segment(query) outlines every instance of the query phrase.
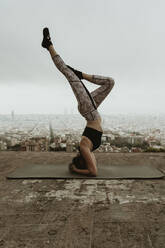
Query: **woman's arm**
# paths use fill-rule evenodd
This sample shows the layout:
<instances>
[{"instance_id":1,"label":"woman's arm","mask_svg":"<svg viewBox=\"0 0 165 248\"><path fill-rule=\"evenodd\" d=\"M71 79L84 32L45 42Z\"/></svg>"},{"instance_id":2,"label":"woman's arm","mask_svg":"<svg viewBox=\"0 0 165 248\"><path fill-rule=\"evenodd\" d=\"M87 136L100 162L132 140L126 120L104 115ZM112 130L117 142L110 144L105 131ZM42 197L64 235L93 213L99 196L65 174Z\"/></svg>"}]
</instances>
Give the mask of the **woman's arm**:
<instances>
[{"instance_id":1,"label":"woman's arm","mask_svg":"<svg viewBox=\"0 0 165 248\"><path fill-rule=\"evenodd\" d=\"M91 173L88 169L79 169L74 166L76 165L72 165L72 167L73 171L79 174L82 174L92 176L96 176L92 174Z\"/></svg>"},{"instance_id":2,"label":"woman's arm","mask_svg":"<svg viewBox=\"0 0 165 248\"><path fill-rule=\"evenodd\" d=\"M84 174L90 174L90 171L87 169L80 169L76 168L76 167L73 163L72 168L72 170L77 173Z\"/></svg>"},{"instance_id":3,"label":"woman's arm","mask_svg":"<svg viewBox=\"0 0 165 248\"><path fill-rule=\"evenodd\" d=\"M81 153L84 158L86 162L86 164L91 175L96 176L97 176L97 173L96 160L94 156L91 152L89 148L85 145L81 145L80 147Z\"/></svg>"}]
</instances>

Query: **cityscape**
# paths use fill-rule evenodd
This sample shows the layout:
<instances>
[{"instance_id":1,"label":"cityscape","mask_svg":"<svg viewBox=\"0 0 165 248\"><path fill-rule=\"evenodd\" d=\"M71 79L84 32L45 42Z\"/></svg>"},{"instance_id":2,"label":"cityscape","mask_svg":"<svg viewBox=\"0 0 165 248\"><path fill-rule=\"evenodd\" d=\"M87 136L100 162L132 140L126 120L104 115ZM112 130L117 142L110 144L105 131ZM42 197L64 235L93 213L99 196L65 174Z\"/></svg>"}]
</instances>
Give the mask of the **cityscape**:
<instances>
[{"instance_id":1,"label":"cityscape","mask_svg":"<svg viewBox=\"0 0 165 248\"><path fill-rule=\"evenodd\" d=\"M5 115L0 115L0 151L37 151L50 151L54 152L58 151L77 152L82 133L86 125L86 121L78 114L47 114L49 115L41 114L28 114L20 115L16 114L12 109L11 114ZM150 115L120 114L102 115L102 126L104 130L100 147L94 152L165 152L165 115L161 114Z\"/></svg>"}]
</instances>

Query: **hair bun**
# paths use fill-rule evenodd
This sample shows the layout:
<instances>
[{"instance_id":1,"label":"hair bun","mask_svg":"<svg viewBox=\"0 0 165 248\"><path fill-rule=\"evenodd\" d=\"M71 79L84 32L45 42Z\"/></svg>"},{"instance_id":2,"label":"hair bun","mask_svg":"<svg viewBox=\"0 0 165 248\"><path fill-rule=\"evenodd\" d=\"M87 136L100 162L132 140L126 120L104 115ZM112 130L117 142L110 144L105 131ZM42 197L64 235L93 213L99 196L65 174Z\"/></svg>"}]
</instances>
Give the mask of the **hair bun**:
<instances>
[{"instance_id":1,"label":"hair bun","mask_svg":"<svg viewBox=\"0 0 165 248\"><path fill-rule=\"evenodd\" d=\"M82 155L80 154L77 155L77 156L72 159L72 163L76 166L77 169L87 169L86 163Z\"/></svg>"}]
</instances>

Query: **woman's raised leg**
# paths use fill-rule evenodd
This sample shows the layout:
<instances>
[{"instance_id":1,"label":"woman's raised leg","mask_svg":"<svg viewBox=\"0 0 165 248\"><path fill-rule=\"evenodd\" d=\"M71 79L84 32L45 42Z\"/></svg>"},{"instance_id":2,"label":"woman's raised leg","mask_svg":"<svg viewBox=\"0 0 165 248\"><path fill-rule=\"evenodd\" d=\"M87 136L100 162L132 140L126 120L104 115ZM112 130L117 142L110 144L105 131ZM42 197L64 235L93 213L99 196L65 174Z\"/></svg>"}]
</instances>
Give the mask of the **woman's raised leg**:
<instances>
[{"instance_id":1,"label":"woman's raised leg","mask_svg":"<svg viewBox=\"0 0 165 248\"><path fill-rule=\"evenodd\" d=\"M78 102L78 106L79 110L82 115L85 113L90 112L88 111L93 110L93 106L91 100L84 87L82 83L75 73L69 68L68 67L60 56L55 50L52 44L49 48L49 51L53 61L57 68L67 79L70 84L71 87Z\"/></svg>"},{"instance_id":2,"label":"woman's raised leg","mask_svg":"<svg viewBox=\"0 0 165 248\"><path fill-rule=\"evenodd\" d=\"M91 99L91 95L87 93L87 90L86 90L78 76L69 68L68 67L60 56L55 50L53 45L52 44L48 29L46 27L43 31L43 39L42 46L48 50L51 56L54 63L59 71L67 78L76 97L78 102L78 109L81 115L88 121L96 120L96 119L100 118L100 116L96 108L92 102ZM94 99L96 99L96 104L99 105L110 91L113 86L112 85L114 81L111 78L107 77L92 75L91 77L87 74L84 73L84 77L83 78L88 80L95 84L101 85L101 87L100 87L91 93ZM104 93L103 95L103 91L105 91Z\"/></svg>"},{"instance_id":3,"label":"woman's raised leg","mask_svg":"<svg viewBox=\"0 0 165 248\"><path fill-rule=\"evenodd\" d=\"M58 53L56 51L51 41L48 28L44 28L43 31L43 36L42 47L46 48L49 52L51 56L53 61L57 68L67 79L72 89L74 94L76 97L78 104L78 109L80 113L87 121L90 120L94 120L98 118L99 114L93 105L90 98L90 94L88 95L86 90L79 78L65 63ZM95 111L94 113L92 112Z\"/></svg>"}]
</instances>

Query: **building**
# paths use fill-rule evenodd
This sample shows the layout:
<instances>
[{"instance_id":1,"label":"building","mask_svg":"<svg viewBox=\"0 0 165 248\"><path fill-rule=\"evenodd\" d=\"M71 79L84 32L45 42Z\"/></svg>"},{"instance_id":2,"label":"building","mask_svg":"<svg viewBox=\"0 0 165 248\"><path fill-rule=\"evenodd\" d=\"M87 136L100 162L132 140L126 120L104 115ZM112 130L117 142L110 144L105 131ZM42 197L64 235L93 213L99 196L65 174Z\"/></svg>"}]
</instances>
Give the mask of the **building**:
<instances>
[{"instance_id":1,"label":"building","mask_svg":"<svg viewBox=\"0 0 165 248\"><path fill-rule=\"evenodd\" d=\"M34 137L30 139L25 141L26 142L22 142L21 147L22 150L29 151L48 151L49 149L49 142L47 138L45 137Z\"/></svg>"},{"instance_id":2,"label":"building","mask_svg":"<svg viewBox=\"0 0 165 248\"><path fill-rule=\"evenodd\" d=\"M74 150L74 144L70 142L67 142L66 145L66 152L74 152L75 148Z\"/></svg>"},{"instance_id":3,"label":"building","mask_svg":"<svg viewBox=\"0 0 165 248\"><path fill-rule=\"evenodd\" d=\"M0 140L0 149L1 151L6 150L7 150L7 143L4 141Z\"/></svg>"}]
</instances>

